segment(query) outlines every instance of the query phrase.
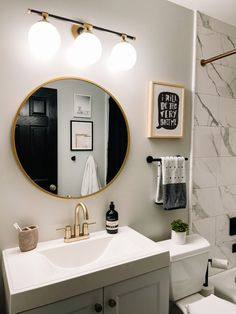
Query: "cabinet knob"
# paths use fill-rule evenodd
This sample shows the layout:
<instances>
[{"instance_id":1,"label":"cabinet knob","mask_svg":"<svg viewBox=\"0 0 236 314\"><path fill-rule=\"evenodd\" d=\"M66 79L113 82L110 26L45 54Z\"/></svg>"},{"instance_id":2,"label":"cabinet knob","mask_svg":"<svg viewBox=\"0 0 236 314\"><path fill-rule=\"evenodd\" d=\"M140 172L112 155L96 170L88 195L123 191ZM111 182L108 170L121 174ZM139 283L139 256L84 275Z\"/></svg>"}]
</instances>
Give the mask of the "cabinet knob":
<instances>
[{"instance_id":1,"label":"cabinet knob","mask_svg":"<svg viewBox=\"0 0 236 314\"><path fill-rule=\"evenodd\" d=\"M99 313L102 312L103 308L101 304L97 303L94 305L95 312Z\"/></svg>"},{"instance_id":2,"label":"cabinet knob","mask_svg":"<svg viewBox=\"0 0 236 314\"><path fill-rule=\"evenodd\" d=\"M108 305L113 308L114 307L115 307L117 303L116 302L114 299L109 299L108 301Z\"/></svg>"}]
</instances>

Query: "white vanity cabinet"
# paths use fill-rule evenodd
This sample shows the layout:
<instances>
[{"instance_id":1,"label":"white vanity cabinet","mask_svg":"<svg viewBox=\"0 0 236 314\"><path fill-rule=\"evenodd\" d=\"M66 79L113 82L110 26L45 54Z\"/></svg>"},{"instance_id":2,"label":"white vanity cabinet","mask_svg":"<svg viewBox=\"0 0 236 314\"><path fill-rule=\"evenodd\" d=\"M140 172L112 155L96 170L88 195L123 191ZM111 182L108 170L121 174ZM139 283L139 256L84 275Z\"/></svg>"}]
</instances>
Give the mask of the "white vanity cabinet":
<instances>
[{"instance_id":1,"label":"white vanity cabinet","mask_svg":"<svg viewBox=\"0 0 236 314\"><path fill-rule=\"evenodd\" d=\"M99 309L100 307L100 313L103 313L103 289L98 289L93 291L70 298L57 302L36 308L28 311L20 312L22 314L77 314L92 314L96 313L96 308Z\"/></svg>"},{"instance_id":2,"label":"white vanity cabinet","mask_svg":"<svg viewBox=\"0 0 236 314\"><path fill-rule=\"evenodd\" d=\"M169 267L158 270L127 280L118 283L104 288L104 314L168 314L169 294Z\"/></svg>"},{"instance_id":3,"label":"white vanity cabinet","mask_svg":"<svg viewBox=\"0 0 236 314\"><path fill-rule=\"evenodd\" d=\"M8 314L16 314L20 313L31 314L88 314L92 313L113 314L168 314L169 284L169 267L170 263L169 252L158 247L154 242L127 226L119 228L119 234L110 235L105 230L90 234L89 239L72 243L66 243L61 239L39 243L36 249L26 252L20 252L19 247L3 250L2 264L5 293L7 302Z\"/></svg>"},{"instance_id":4,"label":"white vanity cabinet","mask_svg":"<svg viewBox=\"0 0 236 314\"><path fill-rule=\"evenodd\" d=\"M139 276L99 289L77 296L27 311L20 313L29 314L67 314L71 313L82 314L92 314L96 313L109 314L168 314L169 295L168 290L169 284L168 280L169 272L168 267Z\"/></svg>"}]
</instances>

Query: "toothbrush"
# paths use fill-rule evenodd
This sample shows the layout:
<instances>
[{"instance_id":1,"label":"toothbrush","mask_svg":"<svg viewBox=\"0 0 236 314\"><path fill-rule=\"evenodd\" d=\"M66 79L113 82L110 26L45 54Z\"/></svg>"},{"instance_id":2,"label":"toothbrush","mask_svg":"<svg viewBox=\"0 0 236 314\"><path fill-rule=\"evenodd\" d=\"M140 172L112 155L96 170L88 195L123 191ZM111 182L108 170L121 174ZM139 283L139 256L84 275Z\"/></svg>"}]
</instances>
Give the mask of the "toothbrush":
<instances>
[{"instance_id":1,"label":"toothbrush","mask_svg":"<svg viewBox=\"0 0 236 314\"><path fill-rule=\"evenodd\" d=\"M16 221L13 225L14 226L16 230L22 231L22 230Z\"/></svg>"}]
</instances>

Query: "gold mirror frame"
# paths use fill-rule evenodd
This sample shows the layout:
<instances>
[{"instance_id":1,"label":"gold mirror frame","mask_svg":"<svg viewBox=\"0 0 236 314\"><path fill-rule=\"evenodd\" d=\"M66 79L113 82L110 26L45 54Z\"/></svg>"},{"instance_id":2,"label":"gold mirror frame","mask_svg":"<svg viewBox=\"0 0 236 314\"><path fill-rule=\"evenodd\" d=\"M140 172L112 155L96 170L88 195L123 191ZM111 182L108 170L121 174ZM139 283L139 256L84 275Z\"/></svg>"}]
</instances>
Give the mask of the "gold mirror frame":
<instances>
[{"instance_id":1,"label":"gold mirror frame","mask_svg":"<svg viewBox=\"0 0 236 314\"><path fill-rule=\"evenodd\" d=\"M31 91L23 100L20 105L16 113L12 124L11 133L11 141L13 153L15 159L17 164L26 178L38 189L51 196L63 199L80 199L88 197L93 196L103 191L109 187L116 179L120 174L124 168L125 164L127 160L130 148L130 131L127 118L125 113L119 102L117 100L110 92L100 85L90 80L81 77L73 76L64 76L60 77L57 77L42 83ZM64 196L58 195L50 192L44 189L35 183L28 174L25 170L20 161L17 152L15 142L15 131L17 119L20 112L22 108L25 104L29 97L33 95L38 89L50 83L63 80L81 80L88 83L92 84L101 89L111 97L113 98L120 110L123 116L125 123L127 131L127 147L125 157L121 166L119 170L112 180L98 191L87 195L81 196L69 196L71 195Z\"/></svg>"}]
</instances>

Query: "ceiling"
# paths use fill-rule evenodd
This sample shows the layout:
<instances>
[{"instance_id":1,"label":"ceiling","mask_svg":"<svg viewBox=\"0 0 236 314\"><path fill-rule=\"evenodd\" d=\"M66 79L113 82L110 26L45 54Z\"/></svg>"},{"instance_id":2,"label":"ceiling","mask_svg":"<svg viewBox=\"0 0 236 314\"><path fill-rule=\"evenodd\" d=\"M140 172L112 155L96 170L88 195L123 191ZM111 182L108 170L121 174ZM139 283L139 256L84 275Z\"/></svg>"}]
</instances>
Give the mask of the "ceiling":
<instances>
[{"instance_id":1,"label":"ceiling","mask_svg":"<svg viewBox=\"0 0 236 314\"><path fill-rule=\"evenodd\" d=\"M210 16L225 22L236 26L236 0L167 0L169 1L188 8L193 10L197 10Z\"/></svg>"}]
</instances>

